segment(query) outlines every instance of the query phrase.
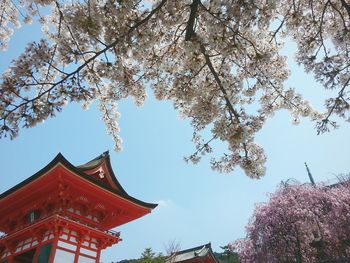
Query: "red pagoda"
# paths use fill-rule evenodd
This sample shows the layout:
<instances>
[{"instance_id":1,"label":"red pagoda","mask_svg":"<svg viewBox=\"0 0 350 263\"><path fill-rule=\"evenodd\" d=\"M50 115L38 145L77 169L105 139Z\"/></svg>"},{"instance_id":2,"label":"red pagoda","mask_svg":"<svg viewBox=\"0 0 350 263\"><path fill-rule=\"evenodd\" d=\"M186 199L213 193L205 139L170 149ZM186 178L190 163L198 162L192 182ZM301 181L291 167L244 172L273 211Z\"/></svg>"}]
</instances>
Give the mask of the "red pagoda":
<instances>
[{"instance_id":1,"label":"red pagoda","mask_svg":"<svg viewBox=\"0 0 350 263\"><path fill-rule=\"evenodd\" d=\"M92 263L99 262L101 250L118 243L121 239L118 232L111 231L111 229L143 216L158 205L143 202L128 195L116 178L111 167L109 154L106 152L82 166L74 166L59 154L44 168L32 176L0 195L0 231L4 233L0 238L0 263L52 263Z\"/></svg>"}]
</instances>

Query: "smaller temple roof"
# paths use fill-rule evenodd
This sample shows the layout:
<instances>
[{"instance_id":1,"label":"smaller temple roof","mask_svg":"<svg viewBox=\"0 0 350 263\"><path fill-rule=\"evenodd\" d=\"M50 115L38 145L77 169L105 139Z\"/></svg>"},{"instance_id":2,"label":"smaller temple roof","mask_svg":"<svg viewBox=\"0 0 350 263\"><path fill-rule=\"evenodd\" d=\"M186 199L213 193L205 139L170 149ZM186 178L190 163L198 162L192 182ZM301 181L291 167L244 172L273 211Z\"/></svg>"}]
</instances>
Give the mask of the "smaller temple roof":
<instances>
[{"instance_id":1,"label":"smaller temple roof","mask_svg":"<svg viewBox=\"0 0 350 263\"><path fill-rule=\"evenodd\" d=\"M166 263L170 263L189 262L187 263L194 262L218 262L214 255L214 254L211 248L211 243L207 244L192 248L176 252L172 255L170 256L166 259ZM207 260L201 260L205 258L207 258Z\"/></svg>"}]
</instances>

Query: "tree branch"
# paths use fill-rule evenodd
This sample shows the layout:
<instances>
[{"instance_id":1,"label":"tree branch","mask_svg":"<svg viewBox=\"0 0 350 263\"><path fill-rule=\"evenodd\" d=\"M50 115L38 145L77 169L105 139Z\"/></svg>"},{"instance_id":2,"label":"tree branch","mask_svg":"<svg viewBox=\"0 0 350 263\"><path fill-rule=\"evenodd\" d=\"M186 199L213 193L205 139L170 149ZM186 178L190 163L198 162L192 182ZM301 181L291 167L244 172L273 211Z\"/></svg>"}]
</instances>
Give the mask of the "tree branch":
<instances>
[{"instance_id":1,"label":"tree branch","mask_svg":"<svg viewBox=\"0 0 350 263\"><path fill-rule=\"evenodd\" d=\"M348 14L348 15L350 19L350 4L346 4L348 3L344 0L340 0L342 4L342 5L346 10Z\"/></svg>"},{"instance_id":2,"label":"tree branch","mask_svg":"<svg viewBox=\"0 0 350 263\"><path fill-rule=\"evenodd\" d=\"M191 38L195 35L194 26L195 19L197 15L198 6L200 2L200 0L193 0L193 1L191 5L191 10L189 18L187 24L185 39L187 41L191 40Z\"/></svg>"},{"instance_id":3,"label":"tree branch","mask_svg":"<svg viewBox=\"0 0 350 263\"><path fill-rule=\"evenodd\" d=\"M15 107L11 110L10 110L4 115L3 115L1 119L5 121L8 117L11 114L21 107L33 102L39 99L46 94L49 94L52 90L61 85L70 78L79 73L83 68L87 67L89 63L94 61L99 56L115 46L120 42L120 39L118 38L108 45L107 45L88 59L84 61L85 62L71 72L66 74L65 76L56 82L51 85L51 87L39 94L35 97L29 100L27 100L21 103ZM139 21L129 28L128 33L129 34L135 30L137 28L148 21L157 11L161 9L163 5L168 1L164 0L156 7L143 19ZM37 85L40 85L39 81Z\"/></svg>"},{"instance_id":4,"label":"tree branch","mask_svg":"<svg viewBox=\"0 0 350 263\"><path fill-rule=\"evenodd\" d=\"M223 94L228 108L235 118L238 124L239 123L240 123L239 115L235 109L234 108L231 102L228 97L227 91L226 90L223 86L221 81L214 67L211 62L209 55L206 52L206 50L203 44L200 44L200 47L201 51L205 58L207 64L217 83L219 87L219 88Z\"/></svg>"}]
</instances>

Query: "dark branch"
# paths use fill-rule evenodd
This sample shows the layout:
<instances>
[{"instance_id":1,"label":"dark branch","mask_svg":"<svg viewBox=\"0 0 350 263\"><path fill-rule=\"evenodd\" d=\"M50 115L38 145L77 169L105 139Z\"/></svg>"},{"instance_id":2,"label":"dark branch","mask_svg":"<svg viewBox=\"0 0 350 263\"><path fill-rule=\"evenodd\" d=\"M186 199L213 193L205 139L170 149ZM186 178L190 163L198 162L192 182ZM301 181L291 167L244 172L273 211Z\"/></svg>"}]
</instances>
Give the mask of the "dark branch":
<instances>
[{"instance_id":1,"label":"dark branch","mask_svg":"<svg viewBox=\"0 0 350 263\"><path fill-rule=\"evenodd\" d=\"M342 5L346 10L348 14L348 15L350 19L350 4L348 4L345 0L341 0Z\"/></svg>"},{"instance_id":2,"label":"dark branch","mask_svg":"<svg viewBox=\"0 0 350 263\"><path fill-rule=\"evenodd\" d=\"M200 2L200 0L193 0L193 1L191 5L191 10L189 18L187 24L185 39L186 41L191 40L191 38L195 35L194 26L195 21L197 14L198 6Z\"/></svg>"},{"instance_id":3,"label":"dark branch","mask_svg":"<svg viewBox=\"0 0 350 263\"><path fill-rule=\"evenodd\" d=\"M229 99L226 89L224 88L220 79L214 67L211 62L209 55L206 52L206 50L203 44L200 45L200 46L202 54L204 55L206 62L209 68L211 73L212 73L222 93L223 93L226 104L230 111L233 115L238 123L240 123L239 115L235 109L234 108L230 100Z\"/></svg>"},{"instance_id":4,"label":"dark branch","mask_svg":"<svg viewBox=\"0 0 350 263\"><path fill-rule=\"evenodd\" d=\"M58 81L52 84L52 86L35 97L29 100L27 100L17 105L12 109L2 116L1 115L1 119L5 122L9 115L16 111L16 110L33 102L39 99L45 95L50 93L54 89L58 87L80 72L83 69L89 65L89 63L94 61L98 57L117 45L122 39L117 39L99 51L95 53L95 55L84 61L85 62L71 72L64 75L65 76ZM136 29L140 26L146 23L155 13L161 9L163 5L167 2L167 0L163 0L159 5L152 10L146 17L139 21L129 28L128 34L130 34ZM37 81L39 86L41 84Z\"/></svg>"}]
</instances>

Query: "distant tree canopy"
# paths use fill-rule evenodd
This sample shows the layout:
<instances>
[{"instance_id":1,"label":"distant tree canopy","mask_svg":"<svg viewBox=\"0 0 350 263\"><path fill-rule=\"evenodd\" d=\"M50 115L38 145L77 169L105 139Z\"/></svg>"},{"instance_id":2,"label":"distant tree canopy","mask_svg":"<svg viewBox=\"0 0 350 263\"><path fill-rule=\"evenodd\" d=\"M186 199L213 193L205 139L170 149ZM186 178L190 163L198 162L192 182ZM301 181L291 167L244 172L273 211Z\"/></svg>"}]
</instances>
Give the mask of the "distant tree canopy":
<instances>
[{"instance_id":1,"label":"distant tree canopy","mask_svg":"<svg viewBox=\"0 0 350 263\"><path fill-rule=\"evenodd\" d=\"M116 262L111 262L114 263L138 263L138 260L136 259L126 259Z\"/></svg>"},{"instance_id":2,"label":"distant tree canopy","mask_svg":"<svg viewBox=\"0 0 350 263\"><path fill-rule=\"evenodd\" d=\"M170 100L183 118L189 118L193 127L193 140L197 150L185 159L197 163L203 155L212 153L214 140L221 140L227 144L227 153L211 159L212 168L221 172L229 172L239 165L249 177L258 178L264 175L266 158L263 150L255 141L255 135L276 111L287 108L296 124L301 117L307 117L314 121L320 134L337 125L332 117L337 116L349 121L350 43L350 5L348 0L278 0L274 1L258 0L143 0L83 0L28 0L24 1L2 0L0 4L0 47L5 49L14 30L21 22L30 23L33 17L38 18L45 37L39 41L29 43L25 50L8 68L2 75L0 85L0 137L9 135L13 139L22 127L31 127L62 110L67 103L80 102L86 109L93 101L98 101L102 117L116 144L116 150L122 149L119 134L117 103L124 98L132 97L137 105L142 105L147 97L146 88L150 87L156 98L160 100ZM334 95L325 100L325 112L319 113L292 88L285 87L284 83L290 74L285 57L279 52L286 41L293 41L298 45L294 59L326 89L334 90ZM209 129L211 133L210 137L202 131Z\"/></svg>"},{"instance_id":3,"label":"distant tree canopy","mask_svg":"<svg viewBox=\"0 0 350 263\"><path fill-rule=\"evenodd\" d=\"M138 261L138 263L163 263L165 262L165 258L161 253L157 254L154 252L153 252L152 248L146 248L142 253L141 257Z\"/></svg>"},{"instance_id":4,"label":"distant tree canopy","mask_svg":"<svg viewBox=\"0 0 350 263\"><path fill-rule=\"evenodd\" d=\"M165 258L161 253L155 254L157 253L153 252L152 248L145 248L141 255L142 256L138 259L126 259L116 262L117 263L163 263L165 262Z\"/></svg>"},{"instance_id":5,"label":"distant tree canopy","mask_svg":"<svg viewBox=\"0 0 350 263\"><path fill-rule=\"evenodd\" d=\"M230 246L231 250L237 252L242 263L263 263L267 262L272 263L311 263L324 260L336 260L330 262L349 262L350 258L350 226L349 222L350 208L350 183L343 183L333 187L304 185L292 185L282 186L272 195L267 203L258 205L247 227L247 238L233 242ZM347 258L347 261L340 261L341 258Z\"/></svg>"},{"instance_id":6,"label":"distant tree canopy","mask_svg":"<svg viewBox=\"0 0 350 263\"><path fill-rule=\"evenodd\" d=\"M218 252L214 252L214 254L219 263L238 263L240 262L238 257L237 253L232 252L232 251L228 245L224 246L220 248L223 249L223 252L219 253Z\"/></svg>"}]
</instances>

